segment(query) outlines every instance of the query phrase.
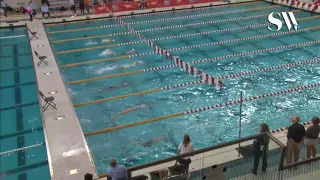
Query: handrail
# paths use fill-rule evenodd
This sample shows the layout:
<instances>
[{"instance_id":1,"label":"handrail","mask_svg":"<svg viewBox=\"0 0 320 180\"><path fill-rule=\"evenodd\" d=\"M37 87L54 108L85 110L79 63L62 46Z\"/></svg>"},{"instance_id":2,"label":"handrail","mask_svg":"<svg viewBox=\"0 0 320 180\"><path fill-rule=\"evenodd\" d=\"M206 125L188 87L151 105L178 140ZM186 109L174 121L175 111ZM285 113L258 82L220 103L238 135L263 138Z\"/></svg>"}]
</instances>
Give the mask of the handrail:
<instances>
[{"instance_id":1,"label":"handrail","mask_svg":"<svg viewBox=\"0 0 320 180\"><path fill-rule=\"evenodd\" d=\"M316 157L314 157L309 159L303 160L289 164L287 164L283 165L281 169L279 170L284 170L289 169L293 167L294 167L308 163L315 161L316 161L320 160L320 156Z\"/></svg>"},{"instance_id":2,"label":"handrail","mask_svg":"<svg viewBox=\"0 0 320 180\"><path fill-rule=\"evenodd\" d=\"M149 167L154 166L179 159L184 158L182 157L192 156L206 152L222 148L228 146L234 145L239 143L242 142L252 140L262 136L267 136L271 139L278 145L282 148L283 156L281 156L282 161L284 158L284 153L285 145L278 140L269 133L262 133L258 134L242 138L227 142L219 144L209 147L200 149L193 152L187 153L180 155L178 155L167 158L157 161L144 164L136 166L130 167L127 170L127 172L128 180L132 180L131 173L132 172L136 170L143 169ZM279 168L281 167L282 169L282 165L283 163L282 162L279 166Z\"/></svg>"}]
</instances>

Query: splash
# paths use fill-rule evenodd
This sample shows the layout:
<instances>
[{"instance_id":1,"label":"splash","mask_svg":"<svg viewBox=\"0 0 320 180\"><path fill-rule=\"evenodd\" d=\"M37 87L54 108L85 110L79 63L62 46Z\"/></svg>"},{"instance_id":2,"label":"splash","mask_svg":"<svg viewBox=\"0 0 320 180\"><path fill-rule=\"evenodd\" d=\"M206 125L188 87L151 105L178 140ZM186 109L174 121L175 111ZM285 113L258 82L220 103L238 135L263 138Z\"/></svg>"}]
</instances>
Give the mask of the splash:
<instances>
[{"instance_id":1,"label":"splash","mask_svg":"<svg viewBox=\"0 0 320 180\"><path fill-rule=\"evenodd\" d=\"M107 49L105 50L98 55L101 56L105 56L112 55L116 55L116 53L109 49Z\"/></svg>"},{"instance_id":2,"label":"splash","mask_svg":"<svg viewBox=\"0 0 320 180\"><path fill-rule=\"evenodd\" d=\"M78 95L78 92L73 91L71 88L67 88L68 93L72 96L74 96Z\"/></svg>"},{"instance_id":3,"label":"splash","mask_svg":"<svg viewBox=\"0 0 320 180\"><path fill-rule=\"evenodd\" d=\"M95 42L91 40L89 40L89 41L85 43L85 46L95 45L99 43L97 42Z\"/></svg>"},{"instance_id":4,"label":"splash","mask_svg":"<svg viewBox=\"0 0 320 180\"><path fill-rule=\"evenodd\" d=\"M102 67L94 71L94 75L95 74L99 75L104 73L107 72L111 71L117 68L119 66L115 65L110 65L112 66L108 66Z\"/></svg>"}]
</instances>

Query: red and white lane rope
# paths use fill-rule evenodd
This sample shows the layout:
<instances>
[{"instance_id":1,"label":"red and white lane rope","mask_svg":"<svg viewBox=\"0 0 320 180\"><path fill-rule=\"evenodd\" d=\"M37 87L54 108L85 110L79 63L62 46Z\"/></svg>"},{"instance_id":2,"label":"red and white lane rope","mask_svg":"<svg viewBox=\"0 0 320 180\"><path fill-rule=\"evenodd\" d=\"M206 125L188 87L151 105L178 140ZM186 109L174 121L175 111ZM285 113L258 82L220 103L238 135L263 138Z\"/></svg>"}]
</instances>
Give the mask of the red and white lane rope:
<instances>
[{"instance_id":1,"label":"red and white lane rope","mask_svg":"<svg viewBox=\"0 0 320 180\"><path fill-rule=\"evenodd\" d=\"M201 80L209 85L213 86L215 85L218 89L220 86L220 91L221 91L223 86L223 82L220 80L209 75L204 72L193 67L188 63L186 63L180 59L176 57L175 57L167 51L162 49L152 42L144 37L138 32L136 31L123 21L115 15L114 14L114 19L118 21L120 25L121 25L127 28L130 32L134 34L142 41L148 44L149 47L154 49L155 51L156 52L151 52L133 55L128 56L131 57L137 57L143 55L153 54L156 53L162 55L160 56L165 56L170 59L172 63L173 59L177 66L181 67L182 69L192 75L197 76L199 75Z\"/></svg>"},{"instance_id":2,"label":"red and white lane rope","mask_svg":"<svg viewBox=\"0 0 320 180\"><path fill-rule=\"evenodd\" d=\"M257 27L261 27L268 26L268 24L256 24L258 25L242 26L244 27L231 28L219 30L208 31L204 32L188 34L180 35L176 36L172 36L160 38L148 39L153 42L154 41L167 40L172 39L176 39L181 38L194 36L205 35L215 33L231 31L236 30L248 29ZM144 41L132 41L134 42L130 42L120 43L117 45L121 46L126 45L137 44L142 42ZM110 36L115 36L125 34L131 34L133 33L125 32L124 33L120 33L110 34Z\"/></svg>"},{"instance_id":3,"label":"red and white lane rope","mask_svg":"<svg viewBox=\"0 0 320 180\"><path fill-rule=\"evenodd\" d=\"M280 128L272 130L271 129L271 133L277 133L285 131L289 128L287 127L283 128ZM307 126L313 123L311 122L313 121L309 121L301 123L305 126Z\"/></svg>"},{"instance_id":4,"label":"red and white lane rope","mask_svg":"<svg viewBox=\"0 0 320 180\"><path fill-rule=\"evenodd\" d=\"M147 32L161 30L171 29L175 28L179 28L193 26L201 25L206 24L212 24L222 22L227 22L239 20L243 20L250 19L259 18L264 16L266 15L257 15L253 16L241 17L237 18L225 19L211 21L205 22L194 23L182 25L169 26L165 27L152 28L148 29L141 30L137 30L137 32Z\"/></svg>"},{"instance_id":5,"label":"red and white lane rope","mask_svg":"<svg viewBox=\"0 0 320 180\"><path fill-rule=\"evenodd\" d=\"M177 88L186 86L200 84L204 82L201 81L195 81L191 82L183 83L171 86L167 86L160 89L164 90L169 90Z\"/></svg>"},{"instance_id":6,"label":"red and white lane rope","mask_svg":"<svg viewBox=\"0 0 320 180\"><path fill-rule=\"evenodd\" d=\"M225 29L219 30L215 30L203 32L197 33L185 34L176 36L172 36L160 38L149 39L152 41L165 40L171 39L175 39L187 37L193 36L204 35L216 33L223 32L231 31L236 30L248 29L257 27L261 27L268 26L267 22L266 24L259 24L247 26L232 28Z\"/></svg>"},{"instance_id":7,"label":"red and white lane rope","mask_svg":"<svg viewBox=\"0 0 320 180\"><path fill-rule=\"evenodd\" d=\"M199 17L211 16L216 15L227 14L241 12L248 11L245 9L241 9L239 10L227 11L211 13L202 14L192 15L184 16L169 18L158 19L154 20L141 21L129 23L126 23L130 25L139 24L143 24L157 22L167 21L181 19L187 19Z\"/></svg>"},{"instance_id":8,"label":"red and white lane rope","mask_svg":"<svg viewBox=\"0 0 320 180\"><path fill-rule=\"evenodd\" d=\"M134 17L147 16L157 15L161 14L165 14L179 12L193 11L198 10L212 9L219 8L228 7L231 5L220 5L222 6L218 6L202 7L198 7L194 9L182 9L172 10L160 12L155 12L142 14L138 14L127 16L121 16L120 18L122 19Z\"/></svg>"},{"instance_id":9,"label":"red and white lane rope","mask_svg":"<svg viewBox=\"0 0 320 180\"><path fill-rule=\"evenodd\" d=\"M262 38L277 36L281 35L290 34L300 33L301 32L308 31L308 29L299 29L301 30L293 31L279 32L271 34L260 35L247 37L235 39L228 40L216 42L208 43L204 44L200 44L196 45L188 46L177 48L168 49L167 51L171 52L172 51L187 49L191 49L195 48L208 46L217 45L234 42L250 40Z\"/></svg>"},{"instance_id":10,"label":"red and white lane rope","mask_svg":"<svg viewBox=\"0 0 320 180\"><path fill-rule=\"evenodd\" d=\"M320 43L320 41L316 42L312 42L312 41L310 42L302 43L298 44L294 44L289 46L282 46L273 48L269 48L260 50L253 51L241 53L228 55L229 56L222 56L211 58L201 60L191 61L190 64L195 64L199 63L212 61L219 60L236 57L244 56L248 55L257 54L263 52L267 52L277 50L286 49L290 48L295 47L306 45L308 45L316 43ZM178 65L174 64L176 65L170 65L155 67L142 70L146 72L152 71L164 69L170 68L178 66Z\"/></svg>"},{"instance_id":11,"label":"red and white lane rope","mask_svg":"<svg viewBox=\"0 0 320 180\"><path fill-rule=\"evenodd\" d=\"M38 143L40 144L29 145L31 146L26 146L24 147L11 150L2 152L0 152L0 155L3 155L13 153L19 151L25 150L36 147L45 145L45 143Z\"/></svg>"},{"instance_id":12,"label":"red and white lane rope","mask_svg":"<svg viewBox=\"0 0 320 180\"><path fill-rule=\"evenodd\" d=\"M205 107L192 110L185 111L184 114L191 114L199 112L201 112L217 108L226 106L230 106L235 104L239 104L241 102L245 102L260 99L279 95L289 93L306 89L313 88L320 86L320 83L314 83L316 84L311 84L304 86L297 87L285 90L277 91L278 92L269 93L257 96L253 96L248 98L240 99L223 103Z\"/></svg>"},{"instance_id":13,"label":"red and white lane rope","mask_svg":"<svg viewBox=\"0 0 320 180\"><path fill-rule=\"evenodd\" d=\"M237 73L229 75L221 76L217 78L219 79L223 79L228 78L237 77L245 75L247 75L260 72L265 72L273 70L278 69L289 67L308 64L319 62L320 62L320 57L317 57L317 58L309 60L297 62L286 64L270 67L259 69L254 70L250 71Z\"/></svg>"},{"instance_id":14,"label":"red and white lane rope","mask_svg":"<svg viewBox=\"0 0 320 180\"><path fill-rule=\"evenodd\" d=\"M228 55L216 57L204 59L202 60L191 61L190 64L194 64L197 63L213 61L223 59L229 58L238 57L246 55L255 54L259 53L272 51L284 49L287 49L300 46L315 44L320 43L320 40L314 40L316 41L311 41L302 43L287 45L288 46L283 46L272 48L270 48L259 50L249 52L245 52L241 53Z\"/></svg>"}]
</instances>

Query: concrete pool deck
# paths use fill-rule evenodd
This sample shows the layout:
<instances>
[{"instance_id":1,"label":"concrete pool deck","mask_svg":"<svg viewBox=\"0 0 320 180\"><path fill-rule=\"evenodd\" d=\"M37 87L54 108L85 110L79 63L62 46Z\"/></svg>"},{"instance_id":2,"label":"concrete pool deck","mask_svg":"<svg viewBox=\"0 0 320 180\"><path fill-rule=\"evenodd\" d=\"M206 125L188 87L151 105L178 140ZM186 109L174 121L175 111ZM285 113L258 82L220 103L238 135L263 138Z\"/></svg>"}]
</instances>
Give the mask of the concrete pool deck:
<instances>
[{"instance_id":1,"label":"concrete pool deck","mask_svg":"<svg viewBox=\"0 0 320 180\"><path fill-rule=\"evenodd\" d=\"M57 180L76 180L83 179L84 174L90 173L97 177L97 175L94 164L76 114L61 75L42 22L38 21L34 23L27 23L27 27L33 32L35 32L39 35L39 39L34 38L30 41L33 57L38 88L39 91L42 91L45 96L52 96L55 98L54 102L56 103L57 109L50 107L44 112L42 113L43 125L46 138L47 153L48 157L51 178ZM47 56L48 66L43 63L38 67L36 66L39 60L35 54L36 50L40 56ZM40 104L44 105L44 101L42 99ZM33 36L28 31L29 37Z\"/></svg>"}]
</instances>

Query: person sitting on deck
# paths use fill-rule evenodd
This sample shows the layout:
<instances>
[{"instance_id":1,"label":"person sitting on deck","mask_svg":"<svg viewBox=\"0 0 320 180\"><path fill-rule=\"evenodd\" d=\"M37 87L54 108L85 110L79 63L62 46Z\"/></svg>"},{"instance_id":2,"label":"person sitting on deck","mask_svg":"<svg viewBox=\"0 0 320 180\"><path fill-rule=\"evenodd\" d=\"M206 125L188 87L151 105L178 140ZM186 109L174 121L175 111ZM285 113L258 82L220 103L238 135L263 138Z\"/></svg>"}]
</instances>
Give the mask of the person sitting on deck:
<instances>
[{"instance_id":1,"label":"person sitting on deck","mask_svg":"<svg viewBox=\"0 0 320 180\"><path fill-rule=\"evenodd\" d=\"M111 167L108 171L108 176L111 177L112 180L126 180L127 178L126 179L127 172L126 167L122 165L117 165L117 161L115 159L111 159L110 161L110 165Z\"/></svg>"}]
</instances>

